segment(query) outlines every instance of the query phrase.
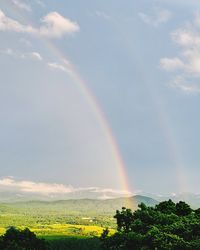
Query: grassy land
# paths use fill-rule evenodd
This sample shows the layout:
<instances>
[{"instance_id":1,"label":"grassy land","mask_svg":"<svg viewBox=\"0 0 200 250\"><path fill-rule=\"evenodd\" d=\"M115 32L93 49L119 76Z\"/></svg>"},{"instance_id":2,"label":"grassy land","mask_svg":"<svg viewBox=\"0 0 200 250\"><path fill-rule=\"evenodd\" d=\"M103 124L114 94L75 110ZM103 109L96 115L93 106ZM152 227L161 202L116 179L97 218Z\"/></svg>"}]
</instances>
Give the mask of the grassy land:
<instances>
[{"instance_id":1,"label":"grassy land","mask_svg":"<svg viewBox=\"0 0 200 250\"><path fill-rule=\"evenodd\" d=\"M77 217L73 217L71 214L71 219L69 219L73 221L73 224L67 224L64 216L59 218L60 223L56 222L59 219L55 216L56 217L47 216L47 214L33 214L35 215L20 214L20 210L18 214L14 214L10 213L8 214L4 214L0 216L0 235L3 235L8 227L12 225L18 228L23 229L27 227L32 231L39 237L43 238L49 242L51 249L58 250L63 250L67 249L74 250L101 250L99 237L104 229L104 227L96 225L92 225L93 221L87 221L83 220L85 224L89 223L91 225L75 224ZM115 229L111 229L111 233L115 233ZM81 219L79 217L78 221Z\"/></svg>"},{"instance_id":2,"label":"grassy land","mask_svg":"<svg viewBox=\"0 0 200 250\"><path fill-rule=\"evenodd\" d=\"M9 226L14 226L22 229L28 227L31 231L35 232L37 236L50 239L55 239L67 237L90 238L94 236L100 236L102 232L105 227L109 227L111 229L111 233L114 233L115 229L115 221L112 215L103 213L96 213L93 211L87 211L79 209L79 211L72 211L64 206L53 204L43 204L42 206L40 202L38 203L22 203L4 204L0 205L0 235L4 234L6 230Z\"/></svg>"},{"instance_id":3,"label":"grassy land","mask_svg":"<svg viewBox=\"0 0 200 250\"><path fill-rule=\"evenodd\" d=\"M40 225L39 225L39 223L37 226L33 227L29 224L29 229L34 232L37 236L48 239L55 239L67 237L71 237L73 236L81 238L87 238L95 236L100 236L103 230L103 228L98 226L89 226L81 225L61 224ZM1 227L0 229L0 233L1 235L5 233L6 229L6 227ZM23 226L17 226L18 228L22 229L26 228ZM114 233L116 231L113 229L111 229L110 233Z\"/></svg>"},{"instance_id":4,"label":"grassy land","mask_svg":"<svg viewBox=\"0 0 200 250\"><path fill-rule=\"evenodd\" d=\"M76 225L67 224L54 224L50 225L44 225L40 227L34 228L29 228L39 236L44 238L46 237L47 238L54 237L54 239L59 237L68 237L75 236L80 238L87 237L100 236L104 228L97 226ZM115 232L115 230L114 229L110 229L110 232L111 234Z\"/></svg>"},{"instance_id":5,"label":"grassy land","mask_svg":"<svg viewBox=\"0 0 200 250\"><path fill-rule=\"evenodd\" d=\"M137 204L132 203L132 198L128 199L120 198L119 199L102 201L103 200L92 200L88 199L78 200L52 201L53 202L36 201L8 203L0 203L0 235L3 235L8 227L13 226L22 229L27 227L39 237L46 239L49 243L52 249L57 250L101 250L101 243L98 237L100 236L104 228L108 227L112 235L116 229L116 222L113 216L118 208L132 204L132 208L135 209ZM146 202L155 203L155 201L151 199L150 200L145 197L137 197L138 199L137 203L144 202L144 198Z\"/></svg>"},{"instance_id":6,"label":"grassy land","mask_svg":"<svg viewBox=\"0 0 200 250\"><path fill-rule=\"evenodd\" d=\"M122 198L106 200L93 200L89 199L75 200L66 200L46 202L44 201L35 201L8 203L0 203L0 234L4 234L4 233L8 227L13 226L20 228L28 227L32 231L36 233L39 237L58 238L69 237L86 238L90 238L94 236L100 236L104 228L108 227L113 234L116 229L116 222L113 216L118 208L119 209L123 206L129 206L133 209L136 209L138 203L144 202L147 204L152 205L156 203L156 201L150 198L141 196L136 196L133 198Z\"/></svg>"}]
</instances>

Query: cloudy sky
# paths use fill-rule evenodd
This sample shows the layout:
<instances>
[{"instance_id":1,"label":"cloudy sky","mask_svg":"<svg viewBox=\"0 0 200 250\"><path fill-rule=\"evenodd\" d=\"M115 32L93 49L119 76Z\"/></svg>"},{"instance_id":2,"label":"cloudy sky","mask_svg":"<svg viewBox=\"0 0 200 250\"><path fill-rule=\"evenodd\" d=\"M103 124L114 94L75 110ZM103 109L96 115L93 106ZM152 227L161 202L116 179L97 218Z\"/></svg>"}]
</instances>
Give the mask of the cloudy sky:
<instances>
[{"instance_id":1,"label":"cloudy sky","mask_svg":"<svg viewBox=\"0 0 200 250\"><path fill-rule=\"evenodd\" d=\"M99 187L120 190L128 188L123 182L129 182L129 189L133 192L171 193L178 192L198 192L200 188L199 180L200 172L200 136L199 132L200 122L200 7L199 1L161 0L128 0L76 1L10 0L0 0L0 128L0 187L21 187L30 190L26 185L31 183L31 192L41 186L41 189L70 190L74 188Z\"/></svg>"}]
</instances>

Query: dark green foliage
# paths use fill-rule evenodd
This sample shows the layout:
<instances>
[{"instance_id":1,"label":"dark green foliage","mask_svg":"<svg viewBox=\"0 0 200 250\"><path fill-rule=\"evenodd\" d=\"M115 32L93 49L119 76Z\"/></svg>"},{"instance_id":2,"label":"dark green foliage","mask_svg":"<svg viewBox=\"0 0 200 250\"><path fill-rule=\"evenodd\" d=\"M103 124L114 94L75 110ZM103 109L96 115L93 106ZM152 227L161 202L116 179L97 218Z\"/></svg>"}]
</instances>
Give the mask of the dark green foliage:
<instances>
[{"instance_id":1,"label":"dark green foliage","mask_svg":"<svg viewBox=\"0 0 200 250\"><path fill-rule=\"evenodd\" d=\"M77 238L73 237L73 238L66 237L65 239L63 238L64 239L51 240L49 241L50 249L53 250L101 250L100 242L99 238Z\"/></svg>"},{"instance_id":2,"label":"dark green foliage","mask_svg":"<svg viewBox=\"0 0 200 250\"><path fill-rule=\"evenodd\" d=\"M101 235L100 239L102 243L102 248L104 249L108 249L109 247L109 243L108 239L109 235L108 237L109 231L107 227L106 229L104 229Z\"/></svg>"},{"instance_id":3,"label":"dark green foliage","mask_svg":"<svg viewBox=\"0 0 200 250\"><path fill-rule=\"evenodd\" d=\"M161 212L164 213L168 214L175 213L176 213L176 204L170 199L169 201L165 201L161 202L157 205L155 206L156 210Z\"/></svg>"},{"instance_id":4,"label":"dark green foliage","mask_svg":"<svg viewBox=\"0 0 200 250\"><path fill-rule=\"evenodd\" d=\"M23 230L16 229L15 227L10 227L3 236L0 237L0 250L100 250L101 248L100 242L99 238L95 237L91 238L85 238L65 237L67 238L49 240L49 241L42 239L38 239L34 233L32 232L27 228Z\"/></svg>"},{"instance_id":5,"label":"dark green foliage","mask_svg":"<svg viewBox=\"0 0 200 250\"><path fill-rule=\"evenodd\" d=\"M189 205L181 201L176 204L171 200L162 202L154 207L147 207L144 203L140 204L138 209L134 212L123 207L121 211L116 210L116 214L114 217L117 221L117 233L109 237L108 235L108 231L104 231L101 237L102 245L102 249L129 250L192 250L196 250L200 249L200 209L192 210Z\"/></svg>"},{"instance_id":6,"label":"dark green foliage","mask_svg":"<svg viewBox=\"0 0 200 250\"><path fill-rule=\"evenodd\" d=\"M113 217L116 218L117 222L117 227L118 231L122 231L128 233L131 229L131 225L133 217L133 215L131 209L127 209L124 207L122 207L122 211L121 212L118 210L116 211L116 215Z\"/></svg>"},{"instance_id":7,"label":"dark green foliage","mask_svg":"<svg viewBox=\"0 0 200 250\"><path fill-rule=\"evenodd\" d=\"M10 227L2 237L1 235L0 242L0 249L3 250L45 250L49 249L46 242L44 240L40 239L37 238L36 235L27 228L23 230L19 230L14 227Z\"/></svg>"},{"instance_id":8,"label":"dark green foliage","mask_svg":"<svg viewBox=\"0 0 200 250\"><path fill-rule=\"evenodd\" d=\"M192 210L189 205L182 201L180 201L180 202L176 204L176 214L180 216L185 216L191 214Z\"/></svg>"}]
</instances>

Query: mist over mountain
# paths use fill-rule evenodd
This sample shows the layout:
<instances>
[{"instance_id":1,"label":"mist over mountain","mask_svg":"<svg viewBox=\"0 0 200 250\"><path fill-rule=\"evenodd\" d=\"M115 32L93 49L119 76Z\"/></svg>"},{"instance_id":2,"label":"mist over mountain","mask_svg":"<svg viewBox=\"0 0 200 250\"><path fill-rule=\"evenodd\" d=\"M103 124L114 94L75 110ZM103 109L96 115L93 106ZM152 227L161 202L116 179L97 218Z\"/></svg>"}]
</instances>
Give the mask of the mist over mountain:
<instances>
[{"instance_id":1,"label":"mist over mountain","mask_svg":"<svg viewBox=\"0 0 200 250\"><path fill-rule=\"evenodd\" d=\"M10 203L15 202L42 201L47 201L47 202L63 200L64 201L73 200L77 200L77 201L86 199L89 200L105 201L113 203L119 205L115 209L119 209L122 205L136 209L138 207L136 206L142 202L149 206L153 206L158 202L171 199L175 202L177 202L181 200L186 202L195 208L200 206L200 194L188 193L171 194L167 195L159 194L147 193L140 191L133 193L127 190L118 190L110 188L94 187L75 187L68 185L53 183L35 182L31 181L17 180L12 177L7 177L0 180L0 202ZM134 204L133 206L129 204Z\"/></svg>"},{"instance_id":2,"label":"mist over mountain","mask_svg":"<svg viewBox=\"0 0 200 250\"><path fill-rule=\"evenodd\" d=\"M130 197L132 193L127 193L113 190L109 189L91 188L90 188L83 190L85 189L76 190L66 193L47 193L25 192L17 190L17 191L11 190L13 191L0 191L0 202L9 202L24 201L37 200L46 201L67 200L72 199L76 200L83 199L93 199L102 200L113 199L123 197Z\"/></svg>"},{"instance_id":3,"label":"mist over mountain","mask_svg":"<svg viewBox=\"0 0 200 250\"><path fill-rule=\"evenodd\" d=\"M129 197L133 195L130 191L126 190L117 189L100 187L76 187L60 183L37 182L26 180L18 180L12 177L6 177L1 179L0 180L0 202L27 201L33 200L52 201L57 200L80 199L98 199L102 200L123 197Z\"/></svg>"},{"instance_id":4,"label":"mist over mountain","mask_svg":"<svg viewBox=\"0 0 200 250\"><path fill-rule=\"evenodd\" d=\"M161 201L172 199L174 202L183 201L191 205L193 208L200 207L200 194L186 193L166 195L158 195L149 193L133 194L126 192L109 189L104 189L92 187L91 188L79 189L66 193L51 193L25 192L17 190L16 191L0 190L0 202L3 203L23 202L34 201L42 201L53 202L63 200L61 201L76 200L80 203L80 200L94 200L105 202L103 201L111 202L111 204L114 200L116 205L117 203L119 209L121 205L130 203L134 202L136 206L142 202L149 206L153 206Z\"/></svg>"}]
</instances>

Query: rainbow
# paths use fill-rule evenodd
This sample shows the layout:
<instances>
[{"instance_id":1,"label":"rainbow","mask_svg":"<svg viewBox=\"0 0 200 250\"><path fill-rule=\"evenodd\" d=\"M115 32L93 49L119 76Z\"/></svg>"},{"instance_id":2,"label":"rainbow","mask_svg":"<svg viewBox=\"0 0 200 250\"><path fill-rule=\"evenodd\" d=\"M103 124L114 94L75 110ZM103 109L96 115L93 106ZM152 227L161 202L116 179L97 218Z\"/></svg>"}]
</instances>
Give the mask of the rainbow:
<instances>
[{"instance_id":1,"label":"rainbow","mask_svg":"<svg viewBox=\"0 0 200 250\"><path fill-rule=\"evenodd\" d=\"M173 125L168 115L168 113L164 104L163 98L160 92L158 94L157 90L158 91L155 87L155 85L150 83L146 76L141 72L140 73L141 81L145 86L149 94L152 101L153 107L154 105L154 110L157 114L159 122L159 125L166 143L172 164L174 169L173 174L175 174L177 185L177 189L179 193L188 192L190 185L189 185L187 176L186 171L186 167L182 158L181 151L180 153L181 145L179 145L178 140L175 136L173 129ZM143 62L141 57L137 57L136 59L137 61L138 69L139 71L143 68L142 67ZM126 42L126 46L129 50L129 54L130 56L131 49L129 48L129 44L130 43ZM133 59L135 55L134 53L133 57Z\"/></svg>"},{"instance_id":2,"label":"rainbow","mask_svg":"<svg viewBox=\"0 0 200 250\"><path fill-rule=\"evenodd\" d=\"M103 131L107 141L110 146L113 158L115 162L117 173L120 176L121 182L122 187L127 191L129 191L129 182L126 174L125 167L120 151L115 138L110 127L105 115L102 110L98 103L98 102L86 83L75 68L75 66L70 62L69 61L67 57L62 54L60 50L53 45L54 44L47 40L45 40L46 44L48 44L49 48L54 52L59 60L63 61L67 69L68 73L73 81L75 83L76 83L79 90L82 94L88 103L94 114L102 130Z\"/></svg>"},{"instance_id":3,"label":"rainbow","mask_svg":"<svg viewBox=\"0 0 200 250\"><path fill-rule=\"evenodd\" d=\"M113 159L115 163L116 169L116 173L120 178L121 183L120 183L123 190L131 193L129 185L129 181L126 172L126 168L123 160L116 140L113 134L111 127L110 127L105 115L102 110L97 100L94 95L89 88L87 83L83 79L75 67L61 51L54 45L52 41L40 36L39 39L44 43L46 47L48 47L49 51L54 54L57 59L63 62L63 65L65 65L69 76L76 85L78 89L83 96L87 102L97 120L99 125L105 136L107 142L111 150ZM7 9L13 14L27 24L32 24L28 19L28 17L26 17L19 12L15 6L8 1L4 1L5 7Z\"/></svg>"},{"instance_id":4,"label":"rainbow","mask_svg":"<svg viewBox=\"0 0 200 250\"><path fill-rule=\"evenodd\" d=\"M138 68L137 68L140 74L141 81L145 86L149 94L156 113L158 117L160 127L167 146L169 155L170 155L170 159L174 167L174 171L176 178L177 185L177 189L179 193L188 192L189 188L190 188L190 184L187 177L186 171L186 167L182 158L181 151L180 153L181 146L178 142L178 140L175 136L173 129L173 125L170 119L162 98L161 93L157 93L158 90L155 87L155 85L150 83L146 76L142 71L143 65L143 56L135 54L135 51L133 51L131 46L133 41L126 39L127 35L123 33L123 30L118 29L117 32L121 35L119 36L126 38L124 40L124 48L128 50L127 56L129 55L136 60ZM117 29L118 25L116 23L115 28Z\"/></svg>"}]
</instances>

